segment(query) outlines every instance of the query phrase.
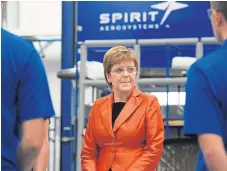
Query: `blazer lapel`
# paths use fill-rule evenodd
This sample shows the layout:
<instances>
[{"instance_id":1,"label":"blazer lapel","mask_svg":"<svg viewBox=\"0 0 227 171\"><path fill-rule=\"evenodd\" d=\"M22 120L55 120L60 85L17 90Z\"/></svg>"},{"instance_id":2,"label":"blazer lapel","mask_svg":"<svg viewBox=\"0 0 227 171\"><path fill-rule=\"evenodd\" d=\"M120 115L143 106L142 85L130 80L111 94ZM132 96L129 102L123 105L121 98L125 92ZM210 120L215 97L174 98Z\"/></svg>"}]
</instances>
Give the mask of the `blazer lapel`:
<instances>
[{"instance_id":1,"label":"blazer lapel","mask_svg":"<svg viewBox=\"0 0 227 171\"><path fill-rule=\"evenodd\" d=\"M112 135L114 138L114 135L112 127L112 109L113 97L112 92L107 98L107 99L103 105L102 104L101 110L101 114L104 125L108 131L110 135Z\"/></svg>"},{"instance_id":2,"label":"blazer lapel","mask_svg":"<svg viewBox=\"0 0 227 171\"><path fill-rule=\"evenodd\" d=\"M113 131L114 132L116 132L119 127L127 120L136 109L142 101L142 99L138 97L137 96L142 92L137 89L135 87L132 93L132 94L129 99L126 103L124 107L117 118L114 124ZM111 113L112 111L112 106L111 108Z\"/></svg>"}]
</instances>

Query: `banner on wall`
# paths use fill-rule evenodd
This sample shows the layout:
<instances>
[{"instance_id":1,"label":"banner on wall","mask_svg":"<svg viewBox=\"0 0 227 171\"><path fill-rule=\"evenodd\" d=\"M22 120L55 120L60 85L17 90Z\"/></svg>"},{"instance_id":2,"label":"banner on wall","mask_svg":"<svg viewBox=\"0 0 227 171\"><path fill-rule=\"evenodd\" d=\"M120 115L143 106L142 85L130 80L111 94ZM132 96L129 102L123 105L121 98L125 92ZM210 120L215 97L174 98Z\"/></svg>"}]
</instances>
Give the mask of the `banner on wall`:
<instances>
[{"instance_id":1,"label":"banner on wall","mask_svg":"<svg viewBox=\"0 0 227 171\"><path fill-rule=\"evenodd\" d=\"M78 7L78 24L82 26L83 31L79 33L78 37L80 41L90 39L128 39L133 38L138 39L159 38L206 37L212 36L212 32L210 22L207 15L207 10L210 6L209 2L205 1L195 2L181 1L154 1L150 2L146 1L142 2L126 2L122 1L118 2L103 2L79 2Z\"/></svg>"},{"instance_id":2,"label":"banner on wall","mask_svg":"<svg viewBox=\"0 0 227 171\"><path fill-rule=\"evenodd\" d=\"M143 39L166 38L213 37L210 21L207 14L207 9L211 7L208 1L190 2L192 1L154 1L150 2L146 1L141 2L129 1L111 1L107 2L103 1L85 2L80 1L78 4L78 25L82 26L82 31L78 32L78 41L91 40L122 39ZM142 56L141 61L142 67L165 67L167 63L170 65L170 63L166 62L166 50L162 48L153 47L153 49L149 48L144 48L140 51ZM103 53L97 53L93 51L88 54L89 60L97 60L102 62ZM194 46L184 50L181 49L181 53L186 56L195 56ZM171 58L180 52L174 49L170 50L169 58Z\"/></svg>"}]
</instances>

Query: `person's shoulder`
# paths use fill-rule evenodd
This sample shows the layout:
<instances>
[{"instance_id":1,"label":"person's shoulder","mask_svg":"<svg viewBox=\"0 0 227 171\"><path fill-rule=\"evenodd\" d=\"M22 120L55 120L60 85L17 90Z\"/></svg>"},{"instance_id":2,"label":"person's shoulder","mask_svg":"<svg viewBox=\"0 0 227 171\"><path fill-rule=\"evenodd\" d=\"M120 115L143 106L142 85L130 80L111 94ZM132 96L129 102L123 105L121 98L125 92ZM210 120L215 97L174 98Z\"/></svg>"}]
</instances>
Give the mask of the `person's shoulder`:
<instances>
[{"instance_id":1,"label":"person's shoulder","mask_svg":"<svg viewBox=\"0 0 227 171\"><path fill-rule=\"evenodd\" d=\"M10 50L10 52L18 52L16 53L20 52L23 53L30 52L34 50L34 48L33 44L29 41L19 36L7 31L3 29L1 29L2 42L2 46L5 46L5 50L6 49Z\"/></svg>"},{"instance_id":2,"label":"person's shoulder","mask_svg":"<svg viewBox=\"0 0 227 171\"><path fill-rule=\"evenodd\" d=\"M219 47L218 49L204 56L194 63L191 67L191 69L195 69L195 68L199 69L205 73L207 73L211 72L215 69L221 69L223 65L223 63L226 63L227 61L227 49L222 47Z\"/></svg>"},{"instance_id":3,"label":"person's shoulder","mask_svg":"<svg viewBox=\"0 0 227 171\"><path fill-rule=\"evenodd\" d=\"M111 95L107 95L107 96L102 97L95 100L94 104L100 105L107 101L109 96Z\"/></svg>"},{"instance_id":4,"label":"person's shoulder","mask_svg":"<svg viewBox=\"0 0 227 171\"><path fill-rule=\"evenodd\" d=\"M158 101L157 97L151 94L146 93L142 92L140 95L141 98L145 101L149 102L150 103L154 103L152 102Z\"/></svg>"},{"instance_id":5,"label":"person's shoulder","mask_svg":"<svg viewBox=\"0 0 227 171\"><path fill-rule=\"evenodd\" d=\"M11 67L15 67L18 71L18 73L22 74L21 73L26 65L32 63L33 63L31 59L38 59L38 61L40 57L38 53L32 43L25 39L21 37L7 31L3 29L1 29L2 38L1 39L2 58L5 63L10 70Z\"/></svg>"}]
</instances>

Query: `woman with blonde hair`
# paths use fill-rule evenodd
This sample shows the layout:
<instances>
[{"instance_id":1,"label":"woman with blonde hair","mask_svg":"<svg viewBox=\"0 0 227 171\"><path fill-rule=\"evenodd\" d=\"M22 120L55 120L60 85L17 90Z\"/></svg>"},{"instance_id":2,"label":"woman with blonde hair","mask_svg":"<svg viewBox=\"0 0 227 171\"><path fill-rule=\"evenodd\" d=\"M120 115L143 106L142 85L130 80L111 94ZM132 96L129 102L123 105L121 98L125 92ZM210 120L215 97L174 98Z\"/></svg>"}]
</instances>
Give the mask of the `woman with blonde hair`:
<instances>
[{"instance_id":1,"label":"woman with blonde hair","mask_svg":"<svg viewBox=\"0 0 227 171\"><path fill-rule=\"evenodd\" d=\"M160 106L156 97L142 92L136 88L136 76L138 68L138 63L136 54L132 50L122 46L116 46L107 51L104 57L104 62L103 62L106 81L112 91L110 95L96 100L90 113L88 122L84 138L82 151L81 154L81 163L83 171L155 171L160 161L163 149L164 133L164 129L162 115L160 110Z\"/></svg>"}]
</instances>

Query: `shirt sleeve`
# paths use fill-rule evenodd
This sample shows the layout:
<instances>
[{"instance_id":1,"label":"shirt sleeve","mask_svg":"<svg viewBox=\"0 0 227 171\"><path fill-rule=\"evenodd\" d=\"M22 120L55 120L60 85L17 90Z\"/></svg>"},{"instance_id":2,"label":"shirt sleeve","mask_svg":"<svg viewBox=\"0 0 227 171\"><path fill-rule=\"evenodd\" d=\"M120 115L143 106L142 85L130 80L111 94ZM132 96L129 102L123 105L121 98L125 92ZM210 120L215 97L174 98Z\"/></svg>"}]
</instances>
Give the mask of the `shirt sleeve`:
<instances>
[{"instance_id":1,"label":"shirt sleeve","mask_svg":"<svg viewBox=\"0 0 227 171\"><path fill-rule=\"evenodd\" d=\"M184 128L184 134L187 135L195 135L207 133L216 134L220 136L224 135L223 134L220 123L221 109L217 100L212 92L211 85L211 84L208 80L208 78L201 69L197 67L195 65L189 70L188 75L188 79L186 85L186 99L184 117L185 121Z\"/></svg>"},{"instance_id":2,"label":"shirt sleeve","mask_svg":"<svg viewBox=\"0 0 227 171\"><path fill-rule=\"evenodd\" d=\"M37 118L49 118L54 115L54 111L50 95L49 87L45 70L40 56L36 50L34 49L30 54L28 61L25 63L20 81L19 80L18 93L18 111L20 122Z\"/></svg>"}]
</instances>

